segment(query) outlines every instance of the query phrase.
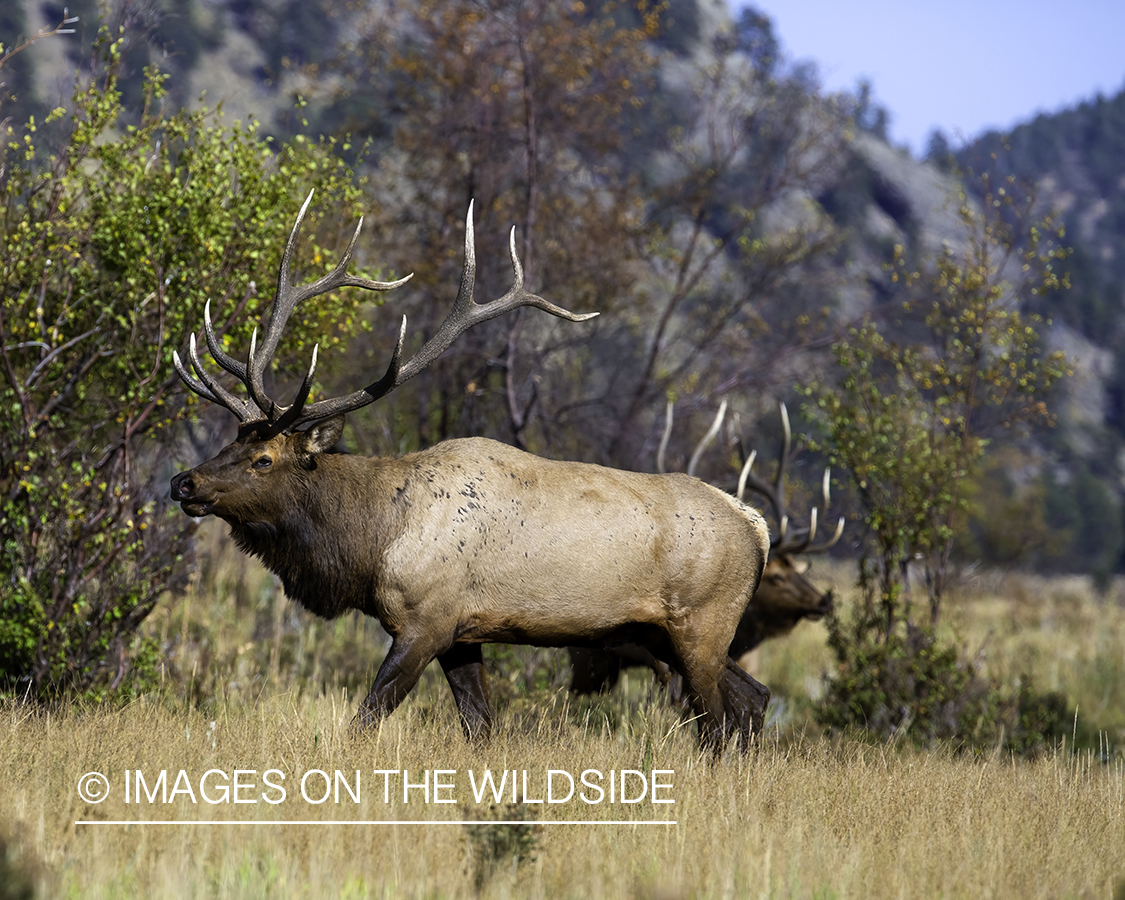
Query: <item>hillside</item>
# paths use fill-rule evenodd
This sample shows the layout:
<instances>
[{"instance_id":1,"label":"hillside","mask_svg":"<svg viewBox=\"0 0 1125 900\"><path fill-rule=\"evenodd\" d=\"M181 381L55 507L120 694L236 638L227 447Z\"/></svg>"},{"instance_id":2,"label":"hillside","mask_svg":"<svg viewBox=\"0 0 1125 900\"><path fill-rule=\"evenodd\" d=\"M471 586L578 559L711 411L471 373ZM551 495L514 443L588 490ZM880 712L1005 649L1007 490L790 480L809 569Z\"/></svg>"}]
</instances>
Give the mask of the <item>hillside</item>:
<instances>
[{"instance_id":1,"label":"hillside","mask_svg":"<svg viewBox=\"0 0 1125 900\"><path fill-rule=\"evenodd\" d=\"M1056 215L1067 227L1066 242L1072 250L1066 266L1072 289L1042 298L1038 311L1054 320L1053 340L1079 362L1059 432L1051 441L1061 468L1059 479L1071 486L1101 484L1118 500L1125 475L1122 464L1125 447L1125 303L1125 181L1119 164L1125 153L1125 90L1111 97L1099 96L1059 113L1041 115L1003 135L989 131L957 152L959 165L972 172L1010 173L1035 188L1040 209ZM1083 501L1098 503L1087 488Z\"/></svg>"},{"instance_id":2,"label":"hillside","mask_svg":"<svg viewBox=\"0 0 1125 900\"><path fill-rule=\"evenodd\" d=\"M134 116L143 104L143 66L157 62L169 75L167 105L221 104L228 120L256 119L278 141L299 133L349 135L373 197L366 253L394 270L418 272L407 307L414 326L431 331L457 277L456 240L470 196L477 199L481 291L503 291L507 282L506 228L518 224L530 280L571 308L604 312L582 342L552 324L490 325L475 331L383 411L360 417L357 444L364 450L402 449L460 434L487 434L544 452L651 470L666 397L685 412L672 456L682 460L720 398L726 395L767 448L776 441L776 400L800 407L794 386L830 369L826 348L847 324L894 307L897 289L886 269L898 246L917 261L961 240L956 181L942 160L922 162L888 145L866 121L860 97L824 96L806 70L783 64L768 19L749 13L733 23L722 0L675 0L656 18L609 4L591 4L562 27L550 4L532 4L499 29L472 4L428 2L408 9L390 0L344 5L324 0L161 0L115 4L112 24L124 26L127 51L121 89ZM1125 180L1116 169L1125 141L1125 93L1019 126L1008 139L985 134L956 156L970 190L979 171L1016 176L1037 185L1040 211L1056 211L1068 225L1070 290L1028 301L1030 310L1052 320L1046 339L1071 357L1076 375L1051 399L1058 426L1018 435L994 434L988 471L982 474L977 523L965 554L1040 567L1106 573L1120 568L1122 452L1125 447L1125 339L1119 314L1125 285ZM89 71L98 21L96 0L77 0L68 9L81 20L76 34L39 42L5 66L6 114L19 122L66 100L75 71ZM3 40L62 20L62 7L25 1L0 11ZM365 368L386 357L390 339L377 321L352 351ZM1036 532L1000 550L1005 514L1034 523Z\"/></svg>"}]
</instances>

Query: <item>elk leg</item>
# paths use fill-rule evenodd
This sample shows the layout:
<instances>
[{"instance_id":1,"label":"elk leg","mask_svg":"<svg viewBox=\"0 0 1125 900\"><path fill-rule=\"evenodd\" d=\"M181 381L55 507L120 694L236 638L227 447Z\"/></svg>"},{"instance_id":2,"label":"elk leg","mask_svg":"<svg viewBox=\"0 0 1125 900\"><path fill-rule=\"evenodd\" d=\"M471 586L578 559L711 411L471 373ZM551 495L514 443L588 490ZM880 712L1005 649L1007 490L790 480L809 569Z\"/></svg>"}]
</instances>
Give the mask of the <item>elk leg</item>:
<instances>
[{"instance_id":1,"label":"elk leg","mask_svg":"<svg viewBox=\"0 0 1125 900\"><path fill-rule=\"evenodd\" d=\"M435 657L431 643L421 640L411 640L401 637L395 638L378 672L368 695L359 708L354 723L357 727L368 728L377 725L382 718L394 711L419 680L424 669Z\"/></svg>"},{"instance_id":2,"label":"elk leg","mask_svg":"<svg viewBox=\"0 0 1125 900\"><path fill-rule=\"evenodd\" d=\"M729 736L736 726L741 739L741 748L744 753L749 751L755 737L760 734L764 726L764 714L770 698L770 691L763 685L757 681L728 658L721 677L720 682L727 714L726 729Z\"/></svg>"},{"instance_id":3,"label":"elk leg","mask_svg":"<svg viewBox=\"0 0 1125 900\"><path fill-rule=\"evenodd\" d=\"M702 642L692 640L692 636L674 632L670 636L676 663L675 668L683 675L694 712L699 716L700 745L717 756L722 750L728 727L725 723L727 716L725 697L726 693L720 686L725 670L708 660L706 650Z\"/></svg>"},{"instance_id":4,"label":"elk leg","mask_svg":"<svg viewBox=\"0 0 1125 900\"><path fill-rule=\"evenodd\" d=\"M470 740L486 740L490 737L492 726L492 716L489 704L481 644L456 644L449 650L437 657L453 694L463 729Z\"/></svg>"},{"instance_id":5,"label":"elk leg","mask_svg":"<svg viewBox=\"0 0 1125 900\"><path fill-rule=\"evenodd\" d=\"M571 690L576 693L585 695L609 692L617 684L621 666L621 659L619 655L610 651L580 647L569 647L568 652L572 666Z\"/></svg>"},{"instance_id":6,"label":"elk leg","mask_svg":"<svg viewBox=\"0 0 1125 900\"><path fill-rule=\"evenodd\" d=\"M620 661L619 667L633 665L644 666L651 669L660 683L664 685L668 684L671 678L671 668L667 663L657 657L651 648L633 643L625 643L610 650Z\"/></svg>"}]
</instances>

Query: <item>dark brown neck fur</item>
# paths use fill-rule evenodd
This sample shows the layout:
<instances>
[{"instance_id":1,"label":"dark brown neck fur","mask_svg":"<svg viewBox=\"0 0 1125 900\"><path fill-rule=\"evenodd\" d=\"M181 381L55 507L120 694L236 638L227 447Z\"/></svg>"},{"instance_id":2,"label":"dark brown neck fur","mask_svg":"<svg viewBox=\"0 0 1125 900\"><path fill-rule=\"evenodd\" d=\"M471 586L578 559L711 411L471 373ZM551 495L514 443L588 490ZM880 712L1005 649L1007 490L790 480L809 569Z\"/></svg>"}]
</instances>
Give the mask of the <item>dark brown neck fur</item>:
<instances>
[{"instance_id":1,"label":"dark brown neck fur","mask_svg":"<svg viewBox=\"0 0 1125 900\"><path fill-rule=\"evenodd\" d=\"M375 606L385 548L397 533L401 516L394 501L403 484L392 475L399 461L336 455L317 456L315 467L292 481L292 495L280 505L284 512L269 523L228 520L233 538L241 549L258 557L268 569L280 577L288 596L318 616L333 618L353 608L377 617Z\"/></svg>"}]
</instances>

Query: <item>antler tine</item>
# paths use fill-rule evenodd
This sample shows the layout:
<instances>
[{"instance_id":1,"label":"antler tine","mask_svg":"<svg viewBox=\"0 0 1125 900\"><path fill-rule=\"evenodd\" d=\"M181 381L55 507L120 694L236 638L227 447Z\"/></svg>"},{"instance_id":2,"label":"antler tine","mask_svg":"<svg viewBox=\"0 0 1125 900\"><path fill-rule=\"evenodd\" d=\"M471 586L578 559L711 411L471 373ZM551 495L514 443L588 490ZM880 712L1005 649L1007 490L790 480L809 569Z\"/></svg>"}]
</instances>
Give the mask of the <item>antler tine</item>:
<instances>
[{"instance_id":1,"label":"antler tine","mask_svg":"<svg viewBox=\"0 0 1125 900\"><path fill-rule=\"evenodd\" d=\"M292 404L283 411L269 428L269 432L274 434L282 432L291 427L293 423L299 418L304 408L310 393L315 372L319 345L315 344L313 351L310 365L295 396Z\"/></svg>"},{"instance_id":2,"label":"antler tine","mask_svg":"<svg viewBox=\"0 0 1125 900\"><path fill-rule=\"evenodd\" d=\"M210 314L210 298L205 302L204 317L204 329L207 345L212 356L219 365L226 371L233 374L245 383L247 382L247 366L224 352L214 330Z\"/></svg>"},{"instance_id":3,"label":"antler tine","mask_svg":"<svg viewBox=\"0 0 1125 900\"><path fill-rule=\"evenodd\" d=\"M474 303L472 296L475 284L475 241L472 221L473 205L471 201L466 221L465 258L458 294L451 311L434 336L402 368L396 382L396 386L410 379L436 359L461 334L472 327L520 307L533 307L572 322L581 322L598 316L597 312L582 314L573 313L525 290L523 286L523 269L516 250L516 228L510 231L509 247L514 276L511 288L501 298L482 304Z\"/></svg>"},{"instance_id":4,"label":"antler tine","mask_svg":"<svg viewBox=\"0 0 1125 900\"><path fill-rule=\"evenodd\" d=\"M658 450L656 464L658 473L662 474L666 474L665 458L667 447L672 432L674 401L668 400L666 408L665 424Z\"/></svg>"},{"instance_id":5,"label":"antler tine","mask_svg":"<svg viewBox=\"0 0 1125 900\"><path fill-rule=\"evenodd\" d=\"M295 220L281 258L275 297L271 308L269 321L265 329L263 343L260 354L256 345L256 328L248 359L246 385L252 399L265 413L271 421L274 417L274 404L266 394L263 381L264 372L272 359L285 325L296 303L296 295L290 288L290 266L301 224L311 202L315 188L310 190Z\"/></svg>"},{"instance_id":6,"label":"antler tine","mask_svg":"<svg viewBox=\"0 0 1125 900\"><path fill-rule=\"evenodd\" d=\"M755 450L750 453L740 472L737 489L736 496L739 502L745 502L744 497L745 491L752 467L756 459L757 451Z\"/></svg>"},{"instance_id":7,"label":"antler tine","mask_svg":"<svg viewBox=\"0 0 1125 900\"><path fill-rule=\"evenodd\" d=\"M832 535L828 540L816 545L807 546L804 552L820 552L829 549L837 543L842 535L845 524L845 517L840 517ZM827 513L830 503L830 467L826 467L822 480L822 493L825 513ZM811 543L814 533L810 533L807 541ZM810 531L815 532L815 528Z\"/></svg>"},{"instance_id":8,"label":"antler tine","mask_svg":"<svg viewBox=\"0 0 1125 900\"><path fill-rule=\"evenodd\" d=\"M813 507L810 514L810 523L807 531L796 531L791 535L786 535L784 528L777 541L770 544L775 553L787 553L791 554L823 552L834 546L842 535L845 524L844 516L840 518L832 535L826 540L818 544L813 544L818 528L818 507ZM830 505L830 468L826 467L822 480L823 509L826 513Z\"/></svg>"},{"instance_id":9,"label":"antler tine","mask_svg":"<svg viewBox=\"0 0 1125 900\"><path fill-rule=\"evenodd\" d=\"M193 392L207 400L212 402L221 403L218 397L204 384L189 372L185 368L177 350L173 350L172 355L174 367L181 379Z\"/></svg>"},{"instance_id":10,"label":"antler tine","mask_svg":"<svg viewBox=\"0 0 1125 900\"><path fill-rule=\"evenodd\" d=\"M789 532L786 526L780 530L776 540L771 541L771 550L778 554L796 554L804 552L808 552L810 543L815 535L818 525L818 509L814 506L810 513L810 524L807 530L796 530Z\"/></svg>"},{"instance_id":11,"label":"antler tine","mask_svg":"<svg viewBox=\"0 0 1125 900\"><path fill-rule=\"evenodd\" d=\"M776 553L796 553L804 549L815 533L817 525L817 509L813 509L810 519L810 527L807 532L800 530L790 530L790 519L787 512L784 483L792 437L786 404L780 403L780 411L783 433L776 475L771 483L759 478L752 470L756 455L756 451L750 455L740 474L738 485L737 498L742 501L747 487L768 500L778 525L777 535L771 541L771 550Z\"/></svg>"},{"instance_id":12,"label":"antler tine","mask_svg":"<svg viewBox=\"0 0 1125 900\"><path fill-rule=\"evenodd\" d=\"M524 290L522 265L516 252L515 229L511 232L509 244L514 273L513 285L503 297L485 304L476 304L472 298L475 282L475 236L472 220L474 203L470 202L466 223L465 256L458 292L451 311L433 337L406 363L402 365L401 356L405 339L406 319L404 318L391 362L383 378L364 388L342 397L317 402L306 408L301 416L287 427L292 429L313 420L358 409L378 399L416 375L436 359L462 333L475 325L522 306L533 306L570 321L579 322L595 317L599 313L574 314Z\"/></svg>"},{"instance_id":13,"label":"antler tine","mask_svg":"<svg viewBox=\"0 0 1125 900\"><path fill-rule=\"evenodd\" d=\"M307 423L333 415L342 414L353 411L369 404L390 392L399 382L399 375L401 368L401 358L406 334L407 318L403 316L398 336L391 360L385 373L380 379L365 388L342 397L319 401L307 406L299 416L295 414L289 419L286 427L291 430Z\"/></svg>"},{"instance_id":14,"label":"antler tine","mask_svg":"<svg viewBox=\"0 0 1125 900\"><path fill-rule=\"evenodd\" d=\"M753 492L765 497L770 503L779 526L783 532L786 528L788 519L783 498L775 488L777 486L760 478L751 470L757 454L754 450L743 467L739 480L738 499L742 501L746 487L750 488Z\"/></svg>"},{"instance_id":15,"label":"antler tine","mask_svg":"<svg viewBox=\"0 0 1125 900\"><path fill-rule=\"evenodd\" d=\"M735 497L743 503L747 487L768 500L777 523L777 534L771 541L771 552L791 554L827 550L837 542L842 534L845 520L841 517L831 538L821 544L813 545L819 522L819 510L816 506L811 509L808 529L792 528L785 501L784 484L792 435L786 406L782 402L780 409L783 431L777 474L772 483L758 477L753 471L757 450L751 452L740 470ZM725 399L708 432L696 446L687 469L688 474L693 474L699 459L721 429L727 406ZM665 470L664 457L672 429L672 403L668 403L665 427L658 454L657 467L662 474ZM823 508L826 512L830 503L830 469L826 468L822 481ZM731 430L731 440L738 445L740 455L743 451L740 430L737 425L737 413L735 413L735 423Z\"/></svg>"},{"instance_id":16,"label":"antler tine","mask_svg":"<svg viewBox=\"0 0 1125 900\"><path fill-rule=\"evenodd\" d=\"M186 370L177 351L173 350L173 364L180 377L191 390L205 399L219 404L238 417L243 424L260 416L259 410L251 404L241 400L227 391L206 372L198 356L195 335L191 334L189 338L189 357L193 368L198 375L198 379Z\"/></svg>"},{"instance_id":17,"label":"antler tine","mask_svg":"<svg viewBox=\"0 0 1125 900\"><path fill-rule=\"evenodd\" d=\"M721 402L718 412L708 430L696 446L690 458L686 471L688 475L694 476L698 462L704 452L713 442L720 431L727 408L727 401L725 397Z\"/></svg>"},{"instance_id":18,"label":"antler tine","mask_svg":"<svg viewBox=\"0 0 1125 900\"><path fill-rule=\"evenodd\" d=\"M784 479L791 439L791 434L786 406L783 402L780 407L783 429L782 445L779 457L777 474L772 484L757 476L751 469L758 453L755 449L747 458L739 477L737 497L741 502L747 485L754 492L766 498L771 504L776 519L780 525L782 518L786 516L786 507L784 497ZM742 453L741 436L737 434L736 438Z\"/></svg>"},{"instance_id":19,"label":"antler tine","mask_svg":"<svg viewBox=\"0 0 1125 900\"><path fill-rule=\"evenodd\" d=\"M804 552L821 552L829 549L837 543L842 535L845 525L845 517L840 517L832 536L827 540L819 544L807 546Z\"/></svg>"},{"instance_id":20,"label":"antler tine","mask_svg":"<svg viewBox=\"0 0 1125 900\"><path fill-rule=\"evenodd\" d=\"M783 512L785 511L784 482L788 461L789 452L791 447L791 429L786 404L782 401L779 405L783 429L783 438L774 485L780 506Z\"/></svg>"},{"instance_id":21,"label":"antler tine","mask_svg":"<svg viewBox=\"0 0 1125 900\"><path fill-rule=\"evenodd\" d=\"M251 398L247 403L237 399L206 374L198 360L193 335L191 346L192 364L199 377L193 376L184 366L177 353L174 357L175 368L187 386L201 396L226 407L241 419L240 439L252 433L264 438L291 431L309 422L360 408L381 397L425 368L468 328L519 307L532 306L573 322L585 321L599 313L575 314L523 289L523 268L516 252L514 227L509 240L514 276L512 286L503 297L485 304L476 304L472 298L475 279L475 245L472 221L473 203L469 207L466 229L466 254L458 294L452 310L436 334L405 366L402 362L407 320L403 318L393 355L384 376L366 388L338 398L307 404L315 372L318 348L314 347L311 364L290 406L283 407L268 398L262 379L276 350L288 319L299 302L341 287L358 287L369 290L387 291L403 285L412 275L390 282L380 282L354 276L347 273L364 221L359 221L345 253L331 272L312 282L295 288L290 282L290 267L300 227L312 198L311 190L295 221L281 259L276 294L260 346L256 328L251 338L249 358L245 366L223 351L210 319L209 304L204 309L204 323L208 346L220 367L244 381Z\"/></svg>"}]
</instances>

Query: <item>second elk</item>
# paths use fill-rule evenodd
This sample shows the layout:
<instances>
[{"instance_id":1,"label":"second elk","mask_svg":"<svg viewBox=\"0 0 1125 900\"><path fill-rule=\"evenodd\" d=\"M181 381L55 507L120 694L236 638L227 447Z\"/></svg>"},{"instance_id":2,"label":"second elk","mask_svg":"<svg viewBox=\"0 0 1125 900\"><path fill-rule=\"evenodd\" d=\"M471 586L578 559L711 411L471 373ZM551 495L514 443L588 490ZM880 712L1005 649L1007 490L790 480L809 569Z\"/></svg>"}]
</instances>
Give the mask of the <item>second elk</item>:
<instances>
[{"instance_id":1,"label":"second elk","mask_svg":"<svg viewBox=\"0 0 1125 900\"><path fill-rule=\"evenodd\" d=\"M817 544L819 507L812 507L807 525L797 525L790 519L785 494L787 469L791 443L791 430L785 403L780 405L783 434L775 477L771 483L753 473L756 451L745 455L737 427L732 430L743 463L737 484L730 487L740 503L748 489L768 501L777 527L770 541L770 554L760 584L741 617L728 651L732 660L738 660L767 639L788 635L802 620L817 621L833 609L832 591L822 592L805 577L808 565L805 555L828 550L841 539L845 519L840 518L832 535ZM608 691L615 686L623 666L651 666L662 681L668 681L672 672L643 647L624 647L615 652L569 648L572 667L571 690L584 695ZM706 435L694 447L686 472L693 477L704 452L719 437L728 407L724 400ZM666 449L673 430L673 407L669 402L657 462L657 470L664 474ZM822 508L827 511L830 500L830 471L826 468L821 482Z\"/></svg>"},{"instance_id":2,"label":"second elk","mask_svg":"<svg viewBox=\"0 0 1125 900\"><path fill-rule=\"evenodd\" d=\"M384 396L429 365L467 328L520 307L533 307L574 322L587 320L526 291L511 231L512 287L501 297L480 305L473 300L475 265L471 204L466 224L465 261L453 309L433 337L405 361L405 317L386 373L375 382L346 396L309 402L317 356L289 406L268 397L263 378L296 305L342 286L384 291L402 284L369 281L346 273L360 229L336 269L307 285L291 284L290 264L307 199L282 255L275 300L260 344L255 331L245 363L224 352L205 308L203 333L214 362L246 387L248 400L233 395L203 366L192 334L189 344L190 372L175 355L176 371L191 390L240 419L238 438L216 457L172 478L171 494L189 516L224 518L236 543L280 577L287 596L326 619L354 609L377 618L393 640L355 720L360 727L374 727L403 701L430 662L437 658L451 688L464 730L471 737L486 737L493 727L480 645L485 642L599 648L638 645L683 675L692 706L699 717L701 744L717 752L733 735L747 748L762 725L769 692L730 661L728 651L742 615L762 576L770 537L762 515L726 493L685 474L645 475L580 463L547 460L484 438L450 440L399 458L371 458L329 453L344 429L344 415Z\"/></svg>"}]
</instances>

